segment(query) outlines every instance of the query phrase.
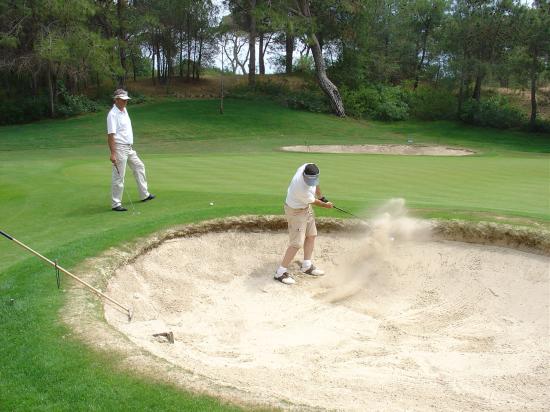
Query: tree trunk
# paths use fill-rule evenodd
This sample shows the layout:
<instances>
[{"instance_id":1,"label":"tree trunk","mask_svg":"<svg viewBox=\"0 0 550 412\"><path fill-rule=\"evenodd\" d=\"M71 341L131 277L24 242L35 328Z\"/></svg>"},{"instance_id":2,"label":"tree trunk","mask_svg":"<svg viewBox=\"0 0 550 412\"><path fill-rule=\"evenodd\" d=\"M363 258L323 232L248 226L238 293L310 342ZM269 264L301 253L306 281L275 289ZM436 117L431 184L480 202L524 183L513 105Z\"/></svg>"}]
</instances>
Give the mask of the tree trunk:
<instances>
[{"instance_id":1,"label":"tree trunk","mask_svg":"<svg viewBox=\"0 0 550 412\"><path fill-rule=\"evenodd\" d=\"M418 86L419 82L420 72L424 63L425 55L426 55L427 41L428 36L431 24L431 19L428 19L428 21L426 25L422 43L422 51L421 58L416 68L415 75L415 79L413 87L413 90L416 90Z\"/></svg>"},{"instance_id":2,"label":"tree trunk","mask_svg":"<svg viewBox=\"0 0 550 412\"><path fill-rule=\"evenodd\" d=\"M292 72L293 55L294 49L294 40L295 42L294 36L293 36L288 33L286 33L285 40L285 73L287 74L291 74Z\"/></svg>"},{"instance_id":3,"label":"tree trunk","mask_svg":"<svg viewBox=\"0 0 550 412\"><path fill-rule=\"evenodd\" d=\"M100 88L101 84L100 82L99 73L97 72L95 73L96 89L96 98L99 98L100 94Z\"/></svg>"},{"instance_id":4,"label":"tree trunk","mask_svg":"<svg viewBox=\"0 0 550 412\"><path fill-rule=\"evenodd\" d=\"M168 83L171 80L173 72L172 59L173 58L172 53L172 48L170 47L169 46L166 52L166 75ZM173 37L171 33L170 32L168 38L169 38Z\"/></svg>"},{"instance_id":5,"label":"tree trunk","mask_svg":"<svg viewBox=\"0 0 550 412\"><path fill-rule=\"evenodd\" d=\"M155 77L155 53L154 44L151 49L151 62L152 66L151 69L152 69L151 73L152 77L152 82L154 86L156 84Z\"/></svg>"},{"instance_id":6,"label":"tree trunk","mask_svg":"<svg viewBox=\"0 0 550 412\"><path fill-rule=\"evenodd\" d=\"M199 53L197 63L197 79L200 79L200 75L201 69L202 59L203 45L204 41L202 35L203 34L199 35Z\"/></svg>"},{"instance_id":7,"label":"tree trunk","mask_svg":"<svg viewBox=\"0 0 550 412\"><path fill-rule=\"evenodd\" d=\"M247 61L243 62L237 61L238 66L240 67L243 75L247 75L246 66L245 64L246 62Z\"/></svg>"},{"instance_id":8,"label":"tree trunk","mask_svg":"<svg viewBox=\"0 0 550 412\"><path fill-rule=\"evenodd\" d=\"M323 58L320 46L314 33L308 36L315 64L317 77L321 88L328 98L334 113L340 117L345 117L345 111L341 97L337 88L330 80L327 75Z\"/></svg>"},{"instance_id":9,"label":"tree trunk","mask_svg":"<svg viewBox=\"0 0 550 412\"><path fill-rule=\"evenodd\" d=\"M265 71L264 52L264 33L259 33L259 71L260 75L265 75Z\"/></svg>"},{"instance_id":10,"label":"tree trunk","mask_svg":"<svg viewBox=\"0 0 550 412\"><path fill-rule=\"evenodd\" d=\"M161 78L161 62L160 45L157 40L156 50L157 66L157 79L159 83L160 85L162 81Z\"/></svg>"},{"instance_id":11,"label":"tree trunk","mask_svg":"<svg viewBox=\"0 0 550 412\"><path fill-rule=\"evenodd\" d=\"M340 117L345 117L345 111L341 97L337 88L330 80L327 75L320 45L316 36L313 32L312 32L307 35L309 45L310 45L315 63L317 78L321 88L328 98L330 102L333 112ZM298 3L303 16L310 20L311 20L311 15L309 7L309 0L299 0Z\"/></svg>"},{"instance_id":12,"label":"tree trunk","mask_svg":"<svg viewBox=\"0 0 550 412\"><path fill-rule=\"evenodd\" d=\"M477 76L476 74L475 84L472 96L472 98L479 102L480 101L481 91L481 85L483 76L478 72Z\"/></svg>"},{"instance_id":13,"label":"tree trunk","mask_svg":"<svg viewBox=\"0 0 550 412\"><path fill-rule=\"evenodd\" d=\"M193 42L193 54L192 73L192 78L195 79L196 77L196 69L197 51L197 42L196 33Z\"/></svg>"},{"instance_id":14,"label":"tree trunk","mask_svg":"<svg viewBox=\"0 0 550 412\"><path fill-rule=\"evenodd\" d=\"M118 0L117 3L118 34L118 39L119 51L121 66L125 74L119 76L118 83L118 87L124 88L127 74L126 49L126 30L124 21L125 17L125 10L127 6L127 0Z\"/></svg>"},{"instance_id":15,"label":"tree trunk","mask_svg":"<svg viewBox=\"0 0 550 412\"><path fill-rule=\"evenodd\" d=\"M537 110L536 90L537 78L537 73L536 69L537 61L537 55L536 51L533 55L533 58L531 70L531 112L529 125L530 129L534 130L536 128Z\"/></svg>"},{"instance_id":16,"label":"tree trunk","mask_svg":"<svg viewBox=\"0 0 550 412\"><path fill-rule=\"evenodd\" d=\"M189 81L190 79L190 70L191 50L191 34L190 36L191 30L190 16L188 13L187 18L187 67L186 80Z\"/></svg>"},{"instance_id":17,"label":"tree trunk","mask_svg":"<svg viewBox=\"0 0 550 412\"><path fill-rule=\"evenodd\" d=\"M48 62L48 71L47 75L48 81L49 101L50 117L54 118L55 114L54 95L54 89L53 85L52 76L51 64L52 63Z\"/></svg>"},{"instance_id":18,"label":"tree trunk","mask_svg":"<svg viewBox=\"0 0 550 412\"><path fill-rule=\"evenodd\" d=\"M464 87L465 79L464 70L465 69L461 70L460 83L459 89L458 104L457 111L457 115L459 118L462 112L462 108L464 97Z\"/></svg>"},{"instance_id":19,"label":"tree trunk","mask_svg":"<svg viewBox=\"0 0 550 412\"><path fill-rule=\"evenodd\" d=\"M133 80L135 83L137 79L137 75L136 62L135 53L131 53L131 57L133 73Z\"/></svg>"},{"instance_id":20,"label":"tree trunk","mask_svg":"<svg viewBox=\"0 0 550 412\"><path fill-rule=\"evenodd\" d=\"M183 76L183 34L181 30L179 31L180 40L179 61L179 75L181 79Z\"/></svg>"},{"instance_id":21,"label":"tree trunk","mask_svg":"<svg viewBox=\"0 0 550 412\"><path fill-rule=\"evenodd\" d=\"M256 4L256 0L248 0L249 6L248 14L249 24L249 62L248 85L254 88L256 80L255 76L256 72L255 68L256 64L256 55L255 51L256 47L256 19L254 13Z\"/></svg>"}]
</instances>

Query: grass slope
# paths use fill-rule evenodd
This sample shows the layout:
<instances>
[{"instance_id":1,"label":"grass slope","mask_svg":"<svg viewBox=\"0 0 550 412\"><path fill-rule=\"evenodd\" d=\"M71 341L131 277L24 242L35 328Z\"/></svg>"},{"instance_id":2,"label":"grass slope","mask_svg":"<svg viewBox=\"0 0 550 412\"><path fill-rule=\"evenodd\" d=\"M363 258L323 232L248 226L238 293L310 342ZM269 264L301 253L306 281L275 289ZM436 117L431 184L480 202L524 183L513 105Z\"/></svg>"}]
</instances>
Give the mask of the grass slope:
<instances>
[{"instance_id":1,"label":"grass slope","mask_svg":"<svg viewBox=\"0 0 550 412\"><path fill-rule=\"evenodd\" d=\"M85 258L96 255L107 248L171 225L228 215L280 213L286 187L294 170L305 161L317 161L322 171L322 188L333 202L356 213L371 210L390 197L404 197L416 212L425 216L459 217L499 216L547 224L550 219L549 201L550 145L549 137L466 127L447 122L386 124L356 121L288 110L267 102L226 101L224 116L219 115L216 101L165 101L130 107L138 152L146 163L151 190L159 198L145 205L137 202L135 185L128 171L126 205L130 195L141 215L117 214L109 211L110 170L105 139L105 113L64 120L0 128L0 228L70 269ZM0 357L0 410L232 410L236 408L213 399L185 393L166 385L155 385L116 369L116 362L106 354L93 352L71 337L71 332L57 320L65 295L57 290L53 270L0 237ZM416 142L464 146L480 152L472 157L415 157L341 154L307 154L278 152L278 146L298 144L359 143L405 143L411 136ZM335 216L334 210L319 213Z\"/></svg>"}]
</instances>

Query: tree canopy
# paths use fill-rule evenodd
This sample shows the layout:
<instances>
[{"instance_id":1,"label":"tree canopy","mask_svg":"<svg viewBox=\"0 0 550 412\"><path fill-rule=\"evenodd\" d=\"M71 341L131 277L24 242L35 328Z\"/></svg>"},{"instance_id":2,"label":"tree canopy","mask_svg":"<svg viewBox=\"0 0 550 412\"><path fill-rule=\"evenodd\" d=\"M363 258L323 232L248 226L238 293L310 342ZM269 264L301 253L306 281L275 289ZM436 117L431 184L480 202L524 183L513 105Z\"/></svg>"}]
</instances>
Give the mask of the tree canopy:
<instances>
[{"instance_id":1,"label":"tree canopy","mask_svg":"<svg viewBox=\"0 0 550 412\"><path fill-rule=\"evenodd\" d=\"M219 66L218 57L223 55L229 71L246 75L250 86L254 88L257 74L265 75L267 55L279 70L287 74L299 70L305 59L313 70L320 88L326 95L334 113L343 116L346 112L341 90L354 92L356 97L366 85L378 88L382 97L384 87L400 87L414 92L423 87L445 87L456 99L456 116L483 104L489 87L512 87L528 90L531 104L529 123L534 129L539 119L538 92L548 82L550 63L550 1L538 0L529 4L516 0L227 0L222 2L230 14L222 17L219 5L210 0L39 0L0 0L0 78L2 82L1 102L15 102L20 95L45 100L49 116L54 116L64 96L77 95L91 85L107 80L124 87L129 78L149 77L154 84L167 84L177 76L189 81L200 79L205 67Z\"/></svg>"}]
</instances>

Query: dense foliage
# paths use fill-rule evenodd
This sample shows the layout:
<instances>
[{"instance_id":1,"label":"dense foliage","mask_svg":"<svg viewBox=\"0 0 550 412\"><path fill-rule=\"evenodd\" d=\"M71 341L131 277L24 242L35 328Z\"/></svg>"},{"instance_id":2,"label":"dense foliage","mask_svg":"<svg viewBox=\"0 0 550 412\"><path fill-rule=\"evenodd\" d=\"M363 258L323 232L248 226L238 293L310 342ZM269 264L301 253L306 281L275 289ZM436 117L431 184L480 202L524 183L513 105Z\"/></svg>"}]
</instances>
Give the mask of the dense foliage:
<instances>
[{"instance_id":1,"label":"dense foliage","mask_svg":"<svg viewBox=\"0 0 550 412\"><path fill-rule=\"evenodd\" d=\"M282 98L288 106L317 111L328 109L338 114L396 121L410 117L422 119L457 119L486 126L546 129L547 120L541 120L541 90L548 86L550 66L550 0L528 2L509 0L223 0L227 15L222 18L221 2L194 0L76 0L69 2L58 0L0 0L0 90L1 123L30 121L46 116L64 116L96 110L95 100L105 96L103 84L124 86L128 78L149 77L153 84L169 84L175 76L190 81L199 79L207 66L220 64L219 59L223 55L225 69L248 76L249 91L277 95L276 91L263 90L267 84L257 81L256 73L266 73L266 63L285 73L299 73L317 79L317 90L288 88ZM514 103L488 92L499 88L524 90L529 105L520 113Z\"/></svg>"}]
</instances>

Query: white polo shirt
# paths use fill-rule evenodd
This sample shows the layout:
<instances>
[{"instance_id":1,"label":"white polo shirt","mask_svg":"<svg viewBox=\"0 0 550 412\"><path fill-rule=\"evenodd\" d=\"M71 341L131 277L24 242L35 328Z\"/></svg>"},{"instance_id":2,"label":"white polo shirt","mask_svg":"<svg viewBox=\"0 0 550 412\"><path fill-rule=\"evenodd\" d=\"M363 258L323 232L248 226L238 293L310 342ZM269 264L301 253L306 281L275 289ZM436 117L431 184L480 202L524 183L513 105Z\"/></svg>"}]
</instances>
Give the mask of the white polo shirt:
<instances>
[{"instance_id":1,"label":"white polo shirt","mask_svg":"<svg viewBox=\"0 0 550 412\"><path fill-rule=\"evenodd\" d=\"M298 168L294 176L291 181L287 191L286 204L290 207L296 209L302 209L307 207L315 201L316 186L308 186L305 182L303 176L304 169L310 163L306 163Z\"/></svg>"},{"instance_id":2,"label":"white polo shirt","mask_svg":"<svg viewBox=\"0 0 550 412\"><path fill-rule=\"evenodd\" d=\"M126 108L124 111L119 110L117 106L113 104L113 107L108 114L107 119L107 130L108 134L114 133L114 139L115 143L120 144L133 145L133 133L131 121Z\"/></svg>"}]
</instances>

